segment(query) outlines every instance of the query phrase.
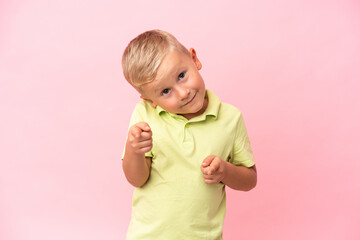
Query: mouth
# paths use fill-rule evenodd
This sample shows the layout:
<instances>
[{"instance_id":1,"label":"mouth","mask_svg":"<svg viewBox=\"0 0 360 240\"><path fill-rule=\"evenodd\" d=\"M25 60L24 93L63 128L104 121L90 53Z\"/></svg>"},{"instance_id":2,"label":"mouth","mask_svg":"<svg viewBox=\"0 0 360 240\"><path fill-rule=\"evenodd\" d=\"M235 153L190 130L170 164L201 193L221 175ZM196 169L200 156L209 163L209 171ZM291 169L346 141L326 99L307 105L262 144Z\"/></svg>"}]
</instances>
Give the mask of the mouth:
<instances>
[{"instance_id":1,"label":"mouth","mask_svg":"<svg viewBox=\"0 0 360 240\"><path fill-rule=\"evenodd\" d=\"M185 106L189 104L193 101L196 96L196 92L193 97L185 104L183 105Z\"/></svg>"}]
</instances>

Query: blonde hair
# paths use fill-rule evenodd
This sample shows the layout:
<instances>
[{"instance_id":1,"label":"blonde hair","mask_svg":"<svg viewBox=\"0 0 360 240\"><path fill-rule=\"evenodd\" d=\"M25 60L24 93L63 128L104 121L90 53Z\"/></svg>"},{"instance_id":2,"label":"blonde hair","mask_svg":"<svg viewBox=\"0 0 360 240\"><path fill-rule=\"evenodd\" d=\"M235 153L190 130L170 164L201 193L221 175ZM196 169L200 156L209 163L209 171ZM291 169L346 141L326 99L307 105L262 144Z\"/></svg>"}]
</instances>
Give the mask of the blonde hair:
<instances>
[{"instance_id":1,"label":"blonde hair","mask_svg":"<svg viewBox=\"0 0 360 240\"><path fill-rule=\"evenodd\" d=\"M178 50L190 56L189 52L174 36L167 32L159 30L150 30L152 31L147 31L139 35L130 42L124 51L122 58L122 62L123 72L126 79L131 85L137 88L144 84L152 81L155 79L157 71L165 55L171 50Z\"/></svg>"}]
</instances>

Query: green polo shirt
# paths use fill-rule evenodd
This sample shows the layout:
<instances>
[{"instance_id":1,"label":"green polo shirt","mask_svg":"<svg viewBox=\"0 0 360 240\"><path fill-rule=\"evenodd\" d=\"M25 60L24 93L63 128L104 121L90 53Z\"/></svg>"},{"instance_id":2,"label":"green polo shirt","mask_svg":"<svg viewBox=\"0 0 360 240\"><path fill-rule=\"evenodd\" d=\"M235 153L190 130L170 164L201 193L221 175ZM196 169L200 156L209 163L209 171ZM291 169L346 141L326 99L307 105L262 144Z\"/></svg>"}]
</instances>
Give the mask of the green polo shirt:
<instances>
[{"instance_id":1,"label":"green polo shirt","mask_svg":"<svg viewBox=\"0 0 360 240\"><path fill-rule=\"evenodd\" d=\"M254 166L254 159L243 118L239 110L233 106L225 103L221 103L218 97L207 89L207 95L209 102L206 111L201 115L189 120L180 115L170 113L158 106L154 109L148 101L142 101L136 105L131 119L130 126L141 121L147 122L151 128L153 135L153 149L145 155L152 157L151 172L148 180L143 187L135 189L133 196L132 211L132 216L127 235L127 240L168 240L175 239L200 240L205 239L209 240L222 239L222 233L226 202L225 187L222 183L209 185L204 182L200 168L202 161L209 155L215 155L226 161L230 161L233 165Z\"/></svg>"}]
</instances>

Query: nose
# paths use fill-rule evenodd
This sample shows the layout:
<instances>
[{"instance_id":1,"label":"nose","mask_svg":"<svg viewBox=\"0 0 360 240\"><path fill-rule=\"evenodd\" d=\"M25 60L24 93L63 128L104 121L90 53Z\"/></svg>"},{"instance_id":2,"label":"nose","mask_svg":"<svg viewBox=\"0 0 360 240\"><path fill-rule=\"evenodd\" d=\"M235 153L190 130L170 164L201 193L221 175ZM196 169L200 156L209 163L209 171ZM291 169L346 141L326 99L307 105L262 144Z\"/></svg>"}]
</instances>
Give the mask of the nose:
<instances>
[{"instance_id":1,"label":"nose","mask_svg":"<svg viewBox=\"0 0 360 240\"><path fill-rule=\"evenodd\" d=\"M177 89L177 93L179 100L182 100L187 99L190 93L190 89L189 89L185 87L180 87Z\"/></svg>"}]
</instances>

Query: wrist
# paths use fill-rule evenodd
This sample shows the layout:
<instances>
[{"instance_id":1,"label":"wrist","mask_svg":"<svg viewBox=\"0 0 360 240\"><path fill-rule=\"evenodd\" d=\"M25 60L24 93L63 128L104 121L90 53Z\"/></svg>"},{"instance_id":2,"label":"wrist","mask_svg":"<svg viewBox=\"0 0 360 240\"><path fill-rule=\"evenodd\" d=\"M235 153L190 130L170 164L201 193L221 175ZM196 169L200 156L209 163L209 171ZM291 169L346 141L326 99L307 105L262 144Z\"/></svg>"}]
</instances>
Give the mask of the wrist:
<instances>
[{"instance_id":1,"label":"wrist","mask_svg":"<svg viewBox=\"0 0 360 240\"><path fill-rule=\"evenodd\" d=\"M137 153L133 151L125 151L124 158L125 159L131 159L133 161L143 161L145 158L145 154L141 153Z\"/></svg>"},{"instance_id":2,"label":"wrist","mask_svg":"<svg viewBox=\"0 0 360 240\"><path fill-rule=\"evenodd\" d=\"M228 176L229 170L231 163L227 162L228 161L223 161L223 174L221 182L225 183L227 179Z\"/></svg>"}]
</instances>

